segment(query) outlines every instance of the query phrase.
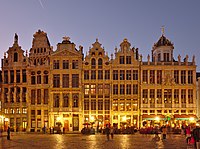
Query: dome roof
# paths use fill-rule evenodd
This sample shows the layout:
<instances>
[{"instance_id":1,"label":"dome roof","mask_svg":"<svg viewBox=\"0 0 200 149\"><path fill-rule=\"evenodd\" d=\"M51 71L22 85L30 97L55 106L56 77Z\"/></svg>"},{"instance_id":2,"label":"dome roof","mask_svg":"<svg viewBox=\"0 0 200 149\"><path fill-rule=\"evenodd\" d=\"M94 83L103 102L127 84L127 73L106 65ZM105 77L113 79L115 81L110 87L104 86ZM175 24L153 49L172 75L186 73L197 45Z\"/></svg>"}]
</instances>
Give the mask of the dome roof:
<instances>
[{"instance_id":1,"label":"dome roof","mask_svg":"<svg viewBox=\"0 0 200 149\"><path fill-rule=\"evenodd\" d=\"M157 43L154 44L154 48L162 46L173 46L173 43L169 40L163 35L162 35L157 42Z\"/></svg>"}]
</instances>

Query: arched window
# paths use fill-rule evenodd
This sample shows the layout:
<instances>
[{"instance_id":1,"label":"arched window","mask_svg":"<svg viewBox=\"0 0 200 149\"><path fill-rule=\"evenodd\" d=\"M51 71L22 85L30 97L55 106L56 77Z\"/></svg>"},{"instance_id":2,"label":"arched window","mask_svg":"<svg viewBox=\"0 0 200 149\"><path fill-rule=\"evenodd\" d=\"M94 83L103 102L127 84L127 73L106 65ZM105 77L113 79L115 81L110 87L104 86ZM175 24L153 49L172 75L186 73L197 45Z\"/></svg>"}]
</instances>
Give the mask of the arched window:
<instances>
[{"instance_id":1,"label":"arched window","mask_svg":"<svg viewBox=\"0 0 200 149\"><path fill-rule=\"evenodd\" d=\"M100 57L98 60L98 68L101 69L102 69L102 59Z\"/></svg>"},{"instance_id":2,"label":"arched window","mask_svg":"<svg viewBox=\"0 0 200 149\"><path fill-rule=\"evenodd\" d=\"M91 61L91 68L94 69L96 68L96 60L93 58Z\"/></svg>"},{"instance_id":3,"label":"arched window","mask_svg":"<svg viewBox=\"0 0 200 149\"><path fill-rule=\"evenodd\" d=\"M18 62L18 53L15 52L14 55L14 62Z\"/></svg>"}]
</instances>

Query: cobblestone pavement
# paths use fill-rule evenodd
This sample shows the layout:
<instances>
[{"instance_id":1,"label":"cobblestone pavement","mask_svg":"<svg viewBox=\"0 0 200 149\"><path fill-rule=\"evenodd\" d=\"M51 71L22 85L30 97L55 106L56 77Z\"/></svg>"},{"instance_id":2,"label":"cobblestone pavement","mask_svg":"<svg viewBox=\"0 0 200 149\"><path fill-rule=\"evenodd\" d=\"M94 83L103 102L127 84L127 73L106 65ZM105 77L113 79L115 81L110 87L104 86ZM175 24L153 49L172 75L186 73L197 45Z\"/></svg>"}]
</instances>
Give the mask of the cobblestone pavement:
<instances>
[{"instance_id":1,"label":"cobblestone pavement","mask_svg":"<svg viewBox=\"0 0 200 149\"><path fill-rule=\"evenodd\" d=\"M192 149L192 146L188 146L186 143L184 136L171 134L172 135L167 135L167 139L163 141L162 140L158 141L154 141L153 139L154 135L144 135L140 134L128 135L114 135L114 139L112 140L107 141L105 135L100 134L92 135L70 134L58 135L60 134L13 134L15 135L11 135L11 140L7 140L6 137L0 137L0 148L3 149L36 149L34 148L41 149L96 149L188 149Z\"/></svg>"}]
</instances>

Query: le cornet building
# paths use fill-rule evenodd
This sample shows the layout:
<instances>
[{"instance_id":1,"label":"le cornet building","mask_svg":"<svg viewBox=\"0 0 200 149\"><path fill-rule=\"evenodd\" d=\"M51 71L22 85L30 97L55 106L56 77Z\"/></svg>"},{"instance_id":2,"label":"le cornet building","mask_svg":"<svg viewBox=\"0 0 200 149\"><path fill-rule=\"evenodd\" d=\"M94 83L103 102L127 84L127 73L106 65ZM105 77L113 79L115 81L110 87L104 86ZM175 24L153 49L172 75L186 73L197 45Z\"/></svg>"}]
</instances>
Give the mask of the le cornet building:
<instances>
[{"instance_id":1,"label":"le cornet building","mask_svg":"<svg viewBox=\"0 0 200 149\"><path fill-rule=\"evenodd\" d=\"M107 123L119 127L135 126L136 127L151 126L167 124L173 127L181 126L184 123L190 123L197 120L196 87L196 72L195 57L190 62L187 55L183 58L179 55L176 59L173 54L174 48L173 43L162 34L151 50L151 56L147 56L147 61L143 61L142 55L138 53L140 49L132 47L128 39L124 39L109 57L97 38L84 57L82 45L77 49L75 44L71 41L69 37L64 37L62 42L58 44L54 51L45 32L38 30L33 36L32 46L29 51L24 51L19 44L17 34L15 34L13 45L6 51L2 60L1 85L1 126L5 131L9 125L13 131L41 131L44 126L57 128L62 125L65 131L79 131L86 125L91 124L95 127L104 127Z\"/></svg>"}]
</instances>

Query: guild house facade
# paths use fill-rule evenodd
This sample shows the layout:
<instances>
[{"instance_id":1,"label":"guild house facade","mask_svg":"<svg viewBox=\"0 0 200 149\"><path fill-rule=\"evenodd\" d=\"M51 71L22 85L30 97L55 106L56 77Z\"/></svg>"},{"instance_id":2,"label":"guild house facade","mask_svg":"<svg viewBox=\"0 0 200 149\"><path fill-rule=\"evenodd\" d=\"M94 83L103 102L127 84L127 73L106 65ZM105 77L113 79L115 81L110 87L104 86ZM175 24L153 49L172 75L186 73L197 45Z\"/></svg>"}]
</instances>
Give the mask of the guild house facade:
<instances>
[{"instance_id":1,"label":"guild house facade","mask_svg":"<svg viewBox=\"0 0 200 149\"><path fill-rule=\"evenodd\" d=\"M75 44L71 41L69 37L63 37L63 41L57 44L55 51L51 45L45 31L38 30L33 36L32 46L29 51L24 51L21 47L18 41L18 35L15 33L13 45L6 51L2 60L0 84L1 90L1 112L0 123L1 129L6 130L9 125L13 131L41 131L44 126L48 128L53 127L55 128L63 126L65 131L80 131L86 124L95 127L104 127L107 123L119 128L121 127L134 126L138 128L145 126L151 126L167 124L173 127L180 126L184 123L190 123L197 121L196 86L196 73L195 56L190 62L187 55L183 58L179 55L176 60L173 54L174 46L172 42L164 36L164 31L158 40L153 46L151 53L147 58L147 62L143 60L138 48L132 47L127 38L123 40L118 48L116 47L113 54L109 57L107 53L98 40L95 41L84 56L82 45L77 49Z\"/></svg>"}]
</instances>

